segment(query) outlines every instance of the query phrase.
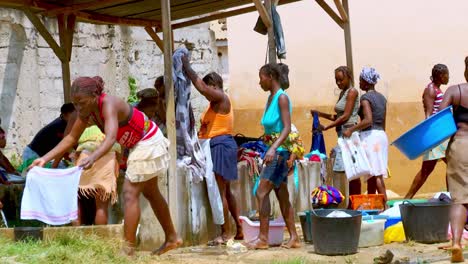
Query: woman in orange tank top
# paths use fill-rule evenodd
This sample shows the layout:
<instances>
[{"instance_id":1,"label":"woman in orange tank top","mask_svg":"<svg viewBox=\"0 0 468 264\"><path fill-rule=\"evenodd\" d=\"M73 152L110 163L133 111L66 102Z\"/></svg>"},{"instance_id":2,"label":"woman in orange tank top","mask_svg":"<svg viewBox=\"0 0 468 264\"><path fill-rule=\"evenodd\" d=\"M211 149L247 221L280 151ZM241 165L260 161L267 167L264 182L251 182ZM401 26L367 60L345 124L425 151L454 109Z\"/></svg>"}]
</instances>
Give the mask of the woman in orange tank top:
<instances>
[{"instance_id":1,"label":"woman in orange tank top","mask_svg":"<svg viewBox=\"0 0 468 264\"><path fill-rule=\"evenodd\" d=\"M210 139L210 143L211 155L213 163L213 169L223 203L224 219L224 223L221 227L222 233L219 237L214 240L214 244L225 244L230 237L229 213L232 215L236 223L237 231L234 239L238 240L243 239L242 227L239 218L239 212L234 195L231 191L230 182L238 179L237 170L237 153L238 147L232 136L233 132L233 112L230 100L223 90L223 81L221 76L214 72L207 74L202 81L192 69L187 57L183 57L182 60L185 71L191 80L195 87L210 103L201 120L201 127L199 131L199 138L204 139Z\"/></svg>"}]
</instances>

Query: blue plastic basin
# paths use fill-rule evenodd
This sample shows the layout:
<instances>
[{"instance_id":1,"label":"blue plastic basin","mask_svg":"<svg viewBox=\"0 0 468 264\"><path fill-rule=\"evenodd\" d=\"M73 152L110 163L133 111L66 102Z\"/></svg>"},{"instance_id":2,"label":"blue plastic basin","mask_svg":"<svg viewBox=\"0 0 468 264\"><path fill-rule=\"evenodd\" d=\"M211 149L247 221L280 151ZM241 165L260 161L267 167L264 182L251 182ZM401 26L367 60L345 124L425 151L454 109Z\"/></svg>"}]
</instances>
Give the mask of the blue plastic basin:
<instances>
[{"instance_id":1,"label":"blue plastic basin","mask_svg":"<svg viewBox=\"0 0 468 264\"><path fill-rule=\"evenodd\" d=\"M405 133L391 144L395 146L406 156L411 160L414 160L426 152L439 145L453 135L457 130L452 111L452 106L445 109L423 121Z\"/></svg>"}]
</instances>

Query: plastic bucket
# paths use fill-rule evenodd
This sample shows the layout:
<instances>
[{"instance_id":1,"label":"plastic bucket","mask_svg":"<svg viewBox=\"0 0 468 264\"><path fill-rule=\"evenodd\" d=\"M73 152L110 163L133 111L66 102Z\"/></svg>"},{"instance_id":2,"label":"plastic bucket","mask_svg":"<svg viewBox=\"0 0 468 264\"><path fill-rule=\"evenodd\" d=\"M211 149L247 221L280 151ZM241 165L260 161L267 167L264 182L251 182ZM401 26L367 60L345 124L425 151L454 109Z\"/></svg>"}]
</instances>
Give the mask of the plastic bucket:
<instances>
[{"instance_id":1,"label":"plastic bucket","mask_svg":"<svg viewBox=\"0 0 468 264\"><path fill-rule=\"evenodd\" d=\"M315 253L322 255L348 255L357 253L362 221L362 215L360 211L346 210L338 210L324 209L322 210L316 210L311 213L312 221L312 234L313 238L318 238L313 241ZM351 217L339 218L331 218L325 217L333 211L342 211L352 216Z\"/></svg>"},{"instance_id":2,"label":"plastic bucket","mask_svg":"<svg viewBox=\"0 0 468 264\"><path fill-rule=\"evenodd\" d=\"M434 203L418 203L420 204L405 203L400 205L400 210L404 229L407 241L411 240L422 243L436 243L448 241L448 233L450 204L448 203L436 202Z\"/></svg>"},{"instance_id":3,"label":"plastic bucket","mask_svg":"<svg viewBox=\"0 0 468 264\"><path fill-rule=\"evenodd\" d=\"M408 201L414 204L417 203L427 203L428 201L428 199L398 199L394 200L391 200L387 201L387 205L390 207L393 207L395 203L399 202Z\"/></svg>"},{"instance_id":4,"label":"plastic bucket","mask_svg":"<svg viewBox=\"0 0 468 264\"><path fill-rule=\"evenodd\" d=\"M38 240L42 240L43 238L43 227L15 227L14 229L15 241L19 241Z\"/></svg>"},{"instance_id":5,"label":"plastic bucket","mask_svg":"<svg viewBox=\"0 0 468 264\"><path fill-rule=\"evenodd\" d=\"M453 135L457 130L457 128L451 111L453 107L449 107L433 115L405 133L393 142L392 145L394 145L406 156L411 160L413 160L420 156L424 153L440 144Z\"/></svg>"},{"instance_id":6,"label":"plastic bucket","mask_svg":"<svg viewBox=\"0 0 468 264\"><path fill-rule=\"evenodd\" d=\"M303 236L305 242L308 243L313 243L312 234L312 222L311 213L310 211L307 211L303 212L299 212L298 215L300 220Z\"/></svg>"},{"instance_id":7,"label":"plastic bucket","mask_svg":"<svg viewBox=\"0 0 468 264\"><path fill-rule=\"evenodd\" d=\"M384 227L386 220L384 219L377 219L373 220L363 220L361 228L360 238L359 239L359 247L366 247L379 246L384 244Z\"/></svg>"}]
</instances>

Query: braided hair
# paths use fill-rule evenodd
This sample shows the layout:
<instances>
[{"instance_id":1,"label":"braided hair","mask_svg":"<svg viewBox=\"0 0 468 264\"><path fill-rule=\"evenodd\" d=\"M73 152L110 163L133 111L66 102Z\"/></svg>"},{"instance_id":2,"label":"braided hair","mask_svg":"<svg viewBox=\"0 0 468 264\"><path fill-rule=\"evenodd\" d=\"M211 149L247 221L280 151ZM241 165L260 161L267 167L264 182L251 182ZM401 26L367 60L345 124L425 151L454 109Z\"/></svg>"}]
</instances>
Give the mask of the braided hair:
<instances>
[{"instance_id":1,"label":"braided hair","mask_svg":"<svg viewBox=\"0 0 468 264\"><path fill-rule=\"evenodd\" d=\"M442 64L437 64L432 68L432 72L431 79L432 81L439 80L442 76L443 74L448 73L448 68L446 65Z\"/></svg>"},{"instance_id":2,"label":"braided hair","mask_svg":"<svg viewBox=\"0 0 468 264\"><path fill-rule=\"evenodd\" d=\"M260 68L260 72L266 75L270 76L275 80L279 82L281 73L281 71L277 63L269 63L267 64L266 64Z\"/></svg>"},{"instance_id":3,"label":"braided hair","mask_svg":"<svg viewBox=\"0 0 468 264\"><path fill-rule=\"evenodd\" d=\"M79 93L83 93L87 95L93 95L91 96L103 94L102 93L104 89L104 83L103 79L99 76L94 76L96 77L80 77L76 79L75 80L72 85L71 89L73 94Z\"/></svg>"},{"instance_id":4,"label":"braided hair","mask_svg":"<svg viewBox=\"0 0 468 264\"><path fill-rule=\"evenodd\" d=\"M205 84L213 86L217 86L218 88L223 89L223 80L221 76L215 72L211 72L206 75L202 79Z\"/></svg>"},{"instance_id":5,"label":"braided hair","mask_svg":"<svg viewBox=\"0 0 468 264\"><path fill-rule=\"evenodd\" d=\"M353 77L350 70L347 66L339 66L339 67L335 69L335 73L340 72L346 76L347 76L350 81L354 80L353 79Z\"/></svg>"}]
</instances>

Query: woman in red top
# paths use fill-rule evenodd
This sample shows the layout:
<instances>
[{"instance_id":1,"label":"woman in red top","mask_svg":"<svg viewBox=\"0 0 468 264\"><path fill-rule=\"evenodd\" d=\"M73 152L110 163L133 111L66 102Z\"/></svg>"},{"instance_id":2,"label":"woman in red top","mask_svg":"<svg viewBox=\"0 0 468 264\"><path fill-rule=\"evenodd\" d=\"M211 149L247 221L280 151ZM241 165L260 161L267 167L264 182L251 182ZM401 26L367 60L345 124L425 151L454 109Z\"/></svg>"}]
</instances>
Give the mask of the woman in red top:
<instances>
[{"instance_id":1,"label":"woman in red top","mask_svg":"<svg viewBox=\"0 0 468 264\"><path fill-rule=\"evenodd\" d=\"M78 114L69 122L67 131L70 131L57 146L44 156L35 160L31 166L43 166L49 161L61 155L74 146L87 126L91 124L97 125L106 136L100 146L89 156L81 161L79 165L85 169L92 167L95 161L108 152L116 141L122 146L130 149L124 185L124 235L128 245L125 252L132 256L136 243L136 232L140 217L139 197L141 192L149 202L165 233L165 242L154 254L162 254L181 245L182 241L178 238L172 221L167 203L161 194L158 185L158 176L165 176L170 158L167 150L169 143L155 124L147 118L144 114L121 99L103 93L103 83L101 77L81 77L72 82L72 99Z\"/></svg>"}]
</instances>

